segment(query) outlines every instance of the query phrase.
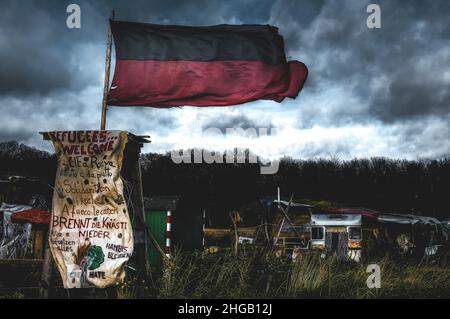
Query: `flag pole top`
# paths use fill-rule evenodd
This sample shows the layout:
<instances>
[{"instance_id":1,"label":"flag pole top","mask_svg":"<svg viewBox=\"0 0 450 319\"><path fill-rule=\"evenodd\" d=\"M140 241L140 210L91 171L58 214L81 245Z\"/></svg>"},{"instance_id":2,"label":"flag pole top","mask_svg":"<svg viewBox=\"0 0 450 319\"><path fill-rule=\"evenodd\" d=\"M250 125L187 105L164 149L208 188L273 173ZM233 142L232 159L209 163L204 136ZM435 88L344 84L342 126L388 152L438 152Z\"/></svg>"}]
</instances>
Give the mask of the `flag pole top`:
<instances>
[{"instance_id":1,"label":"flag pole top","mask_svg":"<svg viewBox=\"0 0 450 319\"><path fill-rule=\"evenodd\" d=\"M111 59L112 36L111 24L109 23L108 27L107 42L106 52L105 67L105 74L104 81L103 94L101 114L101 118L100 129L102 130L106 130L106 120L107 106L107 102L109 90L110 71ZM113 9L111 13L110 21L114 20L115 13Z\"/></svg>"}]
</instances>

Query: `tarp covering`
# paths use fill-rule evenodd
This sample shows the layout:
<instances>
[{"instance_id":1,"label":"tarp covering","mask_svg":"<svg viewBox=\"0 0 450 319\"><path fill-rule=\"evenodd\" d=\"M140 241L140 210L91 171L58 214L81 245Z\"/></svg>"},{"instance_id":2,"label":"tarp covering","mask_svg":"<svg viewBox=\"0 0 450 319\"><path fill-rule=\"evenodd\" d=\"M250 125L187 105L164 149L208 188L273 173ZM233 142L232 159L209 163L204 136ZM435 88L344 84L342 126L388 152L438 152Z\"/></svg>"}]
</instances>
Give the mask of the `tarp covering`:
<instances>
[{"instance_id":1,"label":"tarp covering","mask_svg":"<svg viewBox=\"0 0 450 319\"><path fill-rule=\"evenodd\" d=\"M27 223L23 224L19 224L12 222L11 215L15 213L30 209L30 206L1 203L0 208L0 259L11 259L20 258L26 252L27 246L30 236L31 228L31 224Z\"/></svg>"},{"instance_id":2,"label":"tarp covering","mask_svg":"<svg viewBox=\"0 0 450 319\"><path fill-rule=\"evenodd\" d=\"M19 212L13 213L11 217L12 222L15 223L28 223L36 225L49 225L50 221L50 212L45 210L37 209L28 209L30 210L26 210Z\"/></svg>"},{"instance_id":3,"label":"tarp covering","mask_svg":"<svg viewBox=\"0 0 450 319\"><path fill-rule=\"evenodd\" d=\"M420 227L420 226L425 227L434 228L437 233L441 233L446 240L450 240L450 228L448 228L445 222L442 222L436 218L427 216L423 216L400 214L383 214L378 217L378 222L380 223L404 225L408 225Z\"/></svg>"}]
</instances>

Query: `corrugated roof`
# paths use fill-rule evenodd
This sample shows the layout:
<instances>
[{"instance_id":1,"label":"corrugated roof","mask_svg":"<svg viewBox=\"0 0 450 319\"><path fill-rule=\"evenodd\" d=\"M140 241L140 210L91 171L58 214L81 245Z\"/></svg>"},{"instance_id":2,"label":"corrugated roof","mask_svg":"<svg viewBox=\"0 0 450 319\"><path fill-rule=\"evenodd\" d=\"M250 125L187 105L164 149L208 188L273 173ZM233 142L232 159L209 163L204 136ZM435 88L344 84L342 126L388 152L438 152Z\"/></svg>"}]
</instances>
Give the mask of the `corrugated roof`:
<instances>
[{"instance_id":1,"label":"corrugated roof","mask_svg":"<svg viewBox=\"0 0 450 319\"><path fill-rule=\"evenodd\" d=\"M176 210L178 203L180 199L180 196L174 195L164 195L166 196L161 196L145 197L144 200L144 204L145 210Z\"/></svg>"}]
</instances>

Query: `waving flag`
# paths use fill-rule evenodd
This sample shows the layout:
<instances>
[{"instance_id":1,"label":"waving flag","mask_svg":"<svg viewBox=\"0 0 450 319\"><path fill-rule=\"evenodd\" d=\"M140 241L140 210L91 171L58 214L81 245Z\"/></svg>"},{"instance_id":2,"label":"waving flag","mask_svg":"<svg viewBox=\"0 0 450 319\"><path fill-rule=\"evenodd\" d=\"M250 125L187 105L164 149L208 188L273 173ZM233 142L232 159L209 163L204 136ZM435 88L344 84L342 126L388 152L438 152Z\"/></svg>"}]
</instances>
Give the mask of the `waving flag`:
<instances>
[{"instance_id":1,"label":"waving flag","mask_svg":"<svg viewBox=\"0 0 450 319\"><path fill-rule=\"evenodd\" d=\"M111 21L111 26L115 44L116 62L114 75L108 98L108 105L127 106L142 106L165 107L189 105L194 106L225 106L239 104L260 99L272 100L280 102L286 97L295 98L302 88L308 73L306 66L298 61L286 61L283 39L278 33L278 28L266 25L222 25L203 27L160 25Z\"/></svg>"}]
</instances>

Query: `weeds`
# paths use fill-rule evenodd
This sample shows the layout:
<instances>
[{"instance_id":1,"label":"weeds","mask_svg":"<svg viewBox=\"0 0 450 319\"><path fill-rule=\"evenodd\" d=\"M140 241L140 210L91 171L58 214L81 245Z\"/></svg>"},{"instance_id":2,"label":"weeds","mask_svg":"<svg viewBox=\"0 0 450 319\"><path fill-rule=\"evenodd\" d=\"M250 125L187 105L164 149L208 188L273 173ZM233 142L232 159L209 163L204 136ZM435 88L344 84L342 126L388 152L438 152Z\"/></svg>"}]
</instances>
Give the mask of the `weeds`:
<instances>
[{"instance_id":1,"label":"weeds","mask_svg":"<svg viewBox=\"0 0 450 319\"><path fill-rule=\"evenodd\" d=\"M437 264L433 265L419 264L412 261L399 259L388 255L380 259L366 261L360 264L338 262L334 257L322 258L316 253L306 253L301 255L293 262L285 258L277 258L267 253L263 253L258 249L244 249L235 257L231 250L224 250L220 253L211 255L203 252L188 253L177 251L173 255L171 264L156 281L145 279L138 281L132 278L128 279L129 285L124 287L139 286L132 288L126 288L123 297L132 298L397 298L401 297L412 298L434 297L441 298L450 297L450 268L446 265ZM381 289L369 289L366 285L368 274L365 269L369 263L377 263L381 270Z\"/></svg>"}]
</instances>

